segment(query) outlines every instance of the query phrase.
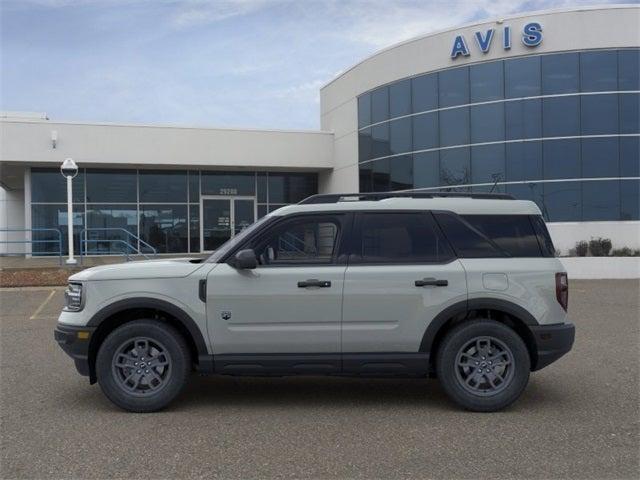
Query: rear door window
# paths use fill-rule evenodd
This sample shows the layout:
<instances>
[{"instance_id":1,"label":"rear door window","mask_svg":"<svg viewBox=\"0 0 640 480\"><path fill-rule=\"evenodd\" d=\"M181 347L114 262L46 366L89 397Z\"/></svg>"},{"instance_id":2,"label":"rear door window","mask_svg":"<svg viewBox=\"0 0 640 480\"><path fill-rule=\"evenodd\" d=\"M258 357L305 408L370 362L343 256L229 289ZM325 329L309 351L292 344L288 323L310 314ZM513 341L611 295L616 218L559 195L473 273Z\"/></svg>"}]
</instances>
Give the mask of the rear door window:
<instances>
[{"instance_id":1,"label":"rear door window","mask_svg":"<svg viewBox=\"0 0 640 480\"><path fill-rule=\"evenodd\" d=\"M482 232L458 215L450 212L437 212L433 214L445 235L453 247L457 256L461 258L477 258L510 257L509 253L500 247Z\"/></svg>"}]
</instances>

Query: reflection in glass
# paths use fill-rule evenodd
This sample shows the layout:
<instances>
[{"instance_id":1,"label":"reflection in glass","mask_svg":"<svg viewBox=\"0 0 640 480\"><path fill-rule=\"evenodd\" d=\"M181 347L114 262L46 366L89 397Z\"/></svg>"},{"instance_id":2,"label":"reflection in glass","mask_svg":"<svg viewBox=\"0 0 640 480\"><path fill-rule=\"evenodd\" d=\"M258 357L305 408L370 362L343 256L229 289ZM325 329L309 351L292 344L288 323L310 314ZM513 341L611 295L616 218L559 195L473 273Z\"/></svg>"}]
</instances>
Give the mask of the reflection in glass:
<instances>
[{"instance_id":1,"label":"reflection in glass","mask_svg":"<svg viewBox=\"0 0 640 480\"><path fill-rule=\"evenodd\" d=\"M545 179L579 178L581 173L580 166L580 140L576 139L564 139L560 140L549 140L543 142L543 170Z\"/></svg>"},{"instance_id":2,"label":"reflection in glass","mask_svg":"<svg viewBox=\"0 0 640 480\"><path fill-rule=\"evenodd\" d=\"M548 221L554 222L571 221L580 221L582 217L581 214L581 182L549 182L543 184L543 207L548 216Z\"/></svg>"},{"instance_id":3,"label":"reflection in glass","mask_svg":"<svg viewBox=\"0 0 640 480\"><path fill-rule=\"evenodd\" d=\"M422 112L438 108L438 78L436 73L419 76L412 79L412 109L413 113Z\"/></svg>"},{"instance_id":4,"label":"reflection in glass","mask_svg":"<svg viewBox=\"0 0 640 480\"><path fill-rule=\"evenodd\" d=\"M503 62L497 61L470 66L470 99L471 103L486 101L496 100L504 98L504 81Z\"/></svg>"},{"instance_id":5,"label":"reflection in glass","mask_svg":"<svg viewBox=\"0 0 640 480\"><path fill-rule=\"evenodd\" d=\"M390 153L393 154L408 152L412 150L412 117L406 117L400 119L394 120L390 122Z\"/></svg>"},{"instance_id":6,"label":"reflection in glass","mask_svg":"<svg viewBox=\"0 0 640 480\"><path fill-rule=\"evenodd\" d=\"M543 179L542 142L519 142L509 143L505 145L506 162L506 181L535 180Z\"/></svg>"},{"instance_id":7,"label":"reflection in glass","mask_svg":"<svg viewBox=\"0 0 640 480\"><path fill-rule=\"evenodd\" d=\"M189 225L187 219L187 205L141 205L140 218L140 235L141 239L148 243L156 249L158 253L171 253L184 252L188 251L188 233Z\"/></svg>"},{"instance_id":8,"label":"reflection in glass","mask_svg":"<svg viewBox=\"0 0 640 480\"><path fill-rule=\"evenodd\" d=\"M536 56L514 59L505 61L505 94L506 98L512 98L534 96L539 96L541 91L540 80L540 57Z\"/></svg>"},{"instance_id":9,"label":"reflection in glass","mask_svg":"<svg viewBox=\"0 0 640 480\"><path fill-rule=\"evenodd\" d=\"M36 229L44 228L49 229L56 229L60 232L60 236L51 231L32 232L32 253L35 255L57 255L61 245L57 242L61 239L62 255L68 254L68 236L67 231L68 225L67 204L53 205L41 205L33 204L31 207L31 220L32 224L31 228ZM73 204L73 211L74 241L74 251L79 255L79 236L80 232L84 227L84 205ZM8 251L18 251L16 245L22 248L21 244L8 244ZM56 172L58 176L62 177L60 173Z\"/></svg>"},{"instance_id":10,"label":"reflection in glass","mask_svg":"<svg viewBox=\"0 0 640 480\"><path fill-rule=\"evenodd\" d=\"M589 52L580 52L581 79L581 91L585 92L594 91L613 91L617 90L618 83L617 60L616 52L612 51L593 51Z\"/></svg>"},{"instance_id":11,"label":"reflection in glass","mask_svg":"<svg viewBox=\"0 0 640 480\"><path fill-rule=\"evenodd\" d=\"M529 100L523 100L508 102L504 104L506 118L505 122L506 136L506 140L534 138L540 138L542 135L542 101L539 99L531 99Z\"/></svg>"},{"instance_id":12,"label":"reflection in glass","mask_svg":"<svg viewBox=\"0 0 640 480\"><path fill-rule=\"evenodd\" d=\"M620 173L622 177L640 177L640 137L622 137L619 139L620 143Z\"/></svg>"},{"instance_id":13,"label":"reflection in glass","mask_svg":"<svg viewBox=\"0 0 640 480\"><path fill-rule=\"evenodd\" d=\"M586 95L581 98L581 130L583 135L614 134L619 133L618 120L618 95Z\"/></svg>"},{"instance_id":14,"label":"reflection in glass","mask_svg":"<svg viewBox=\"0 0 640 480\"><path fill-rule=\"evenodd\" d=\"M137 202L137 172L134 170L98 170L87 169L86 174L87 203L116 203Z\"/></svg>"},{"instance_id":15,"label":"reflection in glass","mask_svg":"<svg viewBox=\"0 0 640 480\"><path fill-rule=\"evenodd\" d=\"M505 181L505 148L504 144L491 145L477 146L471 148L471 183L489 183L493 184Z\"/></svg>"},{"instance_id":16,"label":"reflection in glass","mask_svg":"<svg viewBox=\"0 0 640 480\"><path fill-rule=\"evenodd\" d=\"M138 246L133 236L137 236L138 226L138 217L136 205L94 205L88 204L86 213L87 221L87 251L93 254L121 254L125 252L131 253L136 250ZM132 235L125 233L129 231Z\"/></svg>"},{"instance_id":17,"label":"reflection in glass","mask_svg":"<svg viewBox=\"0 0 640 480\"><path fill-rule=\"evenodd\" d=\"M578 53L567 53L563 54L544 55L541 59L542 77L542 95L569 93L579 92L579 58Z\"/></svg>"},{"instance_id":18,"label":"reflection in glass","mask_svg":"<svg viewBox=\"0 0 640 480\"><path fill-rule=\"evenodd\" d=\"M203 195L227 195L231 196L238 195L244 195L253 196L255 193L255 174L242 172L202 172L201 177L201 186Z\"/></svg>"},{"instance_id":19,"label":"reflection in glass","mask_svg":"<svg viewBox=\"0 0 640 480\"><path fill-rule=\"evenodd\" d=\"M468 67L461 67L439 72L439 104L440 108L445 107L465 104L469 103L469 71Z\"/></svg>"},{"instance_id":20,"label":"reflection in glass","mask_svg":"<svg viewBox=\"0 0 640 480\"><path fill-rule=\"evenodd\" d=\"M469 149L468 147L443 150L440 151L440 179L441 185L447 186L454 185L467 184L471 183L470 172L470 160Z\"/></svg>"},{"instance_id":21,"label":"reflection in glass","mask_svg":"<svg viewBox=\"0 0 640 480\"><path fill-rule=\"evenodd\" d=\"M380 125L377 125L371 128L372 136L372 158L376 158L384 156L390 155L389 134L389 123L385 123Z\"/></svg>"},{"instance_id":22,"label":"reflection in glass","mask_svg":"<svg viewBox=\"0 0 640 480\"><path fill-rule=\"evenodd\" d=\"M199 204L189 204L189 218L190 252L193 253L200 252L200 208Z\"/></svg>"},{"instance_id":23,"label":"reflection in glass","mask_svg":"<svg viewBox=\"0 0 640 480\"><path fill-rule=\"evenodd\" d=\"M620 220L638 220L640 217L640 180L620 180L621 213Z\"/></svg>"},{"instance_id":24,"label":"reflection in glass","mask_svg":"<svg viewBox=\"0 0 640 480\"><path fill-rule=\"evenodd\" d=\"M438 114L439 113L434 112L430 113L424 114L414 116L412 124L413 128L413 150L419 150L437 148L439 145Z\"/></svg>"},{"instance_id":25,"label":"reflection in glass","mask_svg":"<svg viewBox=\"0 0 640 480\"><path fill-rule=\"evenodd\" d=\"M504 140L505 136L504 107L503 103L479 105L471 107L471 143L478 143Z\"/></svg>"},{"instance_id":26,"label":"reflection in glass","mask_svg":"<svg viewBox=\"0 0 640 480\"><path fill-rule=\"evenodd\" d=\"M358 99L358 127L360 128L371 124L371 98L369 93L361 95Z\"/></svg>"},{"instance_id":27,"label":"reflection in glass","mask_svg":"<svg viewBox=\"0 0 640 480\"><path fill-rule=\"evenodd\" d=\"M390 118L411 114L411 84L410 80L403 80L393 84L389 87L390 113Z\"/></svg>"},{"instance_id":28,"label":"reflection in glass","mask_svg":"<svg viewBox=\"0 0 640 480\"><path fill-rule=\"evenodd\" d=\"M606 138L584 138L581 140L582 152L582 178L608 177L619 177L619 162L618 137L608 137Z\"/></svg>"},{"instance_id":29,"label":"reflection in glass","mask_svg":"<svg viewBox=\"0 0 640 480\"><path fill-rule=\"evenodd\" d=\"M452 109L439 112L439 121L440 147L460 145L464 145L469 143L469 108L467 107Z\"/></svg>"},{"instance_id":30,"label":"reflection in glass","mask_svg":"<svg viewBox=\"0 0 640 480\"><path fill-rule=\"evenodd\" d=\"M180 171L139 171L139 196L140 202L154 202L183 203L187 201L187 195L188 185L186 172Z\"/></svg>"},{"instance_id":31,"label":"reflection in glass","mask_svg":"<svg viewBox=\"0 0 640 480\"><path fill-rule=\"evenodd\" d=\"M400 190L411 189L413 185L413 160L411 155L403 155L390 159L390 174L391 190Z\"/></svg>"},{"instance_id":32,"label":"reflection in glass","mask_svg":"<svg viewBox=\"0 0 640 480\"><path fill-rule=\"evenodd\" d=\"M435 151L436 152L429 152L417 153L413 155L413 164L414 186L416 188L436 187L440 185L439 164L439 152Z\"/></svg>"},{"instance_id":33,"label":"reflection in glass","mask_svg":"<svg viewBox=\"0 0 640 480\"><path fill-rule=\"evenodd\" d=\"M640 94L623 93L619 95L620 101L620 134L636 134L640 133Z\"/></svg>"},{"instance_id":34,"label":"reflection in glass","mask_svg":"<svg viewBox=\"0 0 640 480\"><path fill-rule=\"evenodd\" d=\"M618 220L620 217L620 180L613 181L590 181L582 182L582 221L603 220Z\"/></svg>"},{"instance_id":35,"label":"reflection in glass","mask_svg":"<svg viewBox=\"0 0 640 480\"><path fill-rule=\"evenodd\" d=\"M202 229L203 233L203 251L211 251L215 250L225 242L231 238L231 200L223 199L203 199L203 213L202 217L203 225Z\"/></svg>"},{"instance_id":36,"label":"reflection in glass","mask_svg":"<svg viewBox=\"0 0 640 480\"><path fill-rule=\"evenodd\" d=\"M373 191L390 191L390 159L383 159L372 162L372 185Z\"/></svg>"},{"instance_id":37,"label":"reflection in glass","mask_svg":"<svg viewBox=\"0 0 640 480\"><path fill-rule=\"evenodd\" d=\"M381 87L371 93L371 123L375 123L389 119L389 102L388 87Z\"/></svg>"},{"instance_id":38,"label":"reflection in glass","mask_svg":"<svg viewBox=\"0 0 640 480\"><path fill-rule=\"evenodd\" d=\"M640 90L640 49L630 49L628 50L622 50L618 51L618 90Z\"/></svg>"},{"instance_id":39,"label":"reflection in glass","mask_svg":"<svg viewBox=\"0 0 640 480\"><path fill-rule=\"evenodd\" d=\"M66 178L62 176L59 169L31 168L31 201L34 203L42 202L49 203L67 203L67 198ZM79 169L79 171L72 181L73 203L84 203L84 173L83 169Z\"/></svg>"}]
</instances>

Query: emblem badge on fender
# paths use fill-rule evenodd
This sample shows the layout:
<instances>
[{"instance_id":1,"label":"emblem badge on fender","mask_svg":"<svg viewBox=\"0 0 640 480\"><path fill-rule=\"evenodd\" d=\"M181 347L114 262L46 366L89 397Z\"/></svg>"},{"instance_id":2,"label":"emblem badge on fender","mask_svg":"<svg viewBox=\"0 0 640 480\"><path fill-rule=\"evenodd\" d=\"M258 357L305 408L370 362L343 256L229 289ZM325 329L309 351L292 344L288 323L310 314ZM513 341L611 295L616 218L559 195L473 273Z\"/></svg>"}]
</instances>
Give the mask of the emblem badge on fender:
<instances>
[{"instance_id":1,"label":"emblem badge on fender","mask_svg":"<svg viewBox=\"0 0 640 480\"><path fill-rule=\"evenodd\" d=\"M228 320L230 319L232 315L230 311L222 311L220 315L223 320Z\"/></svg>"}]
</instances>

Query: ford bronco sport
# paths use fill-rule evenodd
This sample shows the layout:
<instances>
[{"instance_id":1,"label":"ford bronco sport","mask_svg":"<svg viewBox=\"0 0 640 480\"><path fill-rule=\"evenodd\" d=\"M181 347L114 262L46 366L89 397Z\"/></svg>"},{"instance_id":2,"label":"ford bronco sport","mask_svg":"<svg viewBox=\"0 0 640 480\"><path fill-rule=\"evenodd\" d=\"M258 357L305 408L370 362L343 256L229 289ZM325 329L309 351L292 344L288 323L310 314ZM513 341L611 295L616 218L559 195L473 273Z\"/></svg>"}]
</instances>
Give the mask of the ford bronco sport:
<instances>
[{"instance_id":1,"label":"ford bronco sport","mask_svg":"<svg viewBox=\"0 0 640 480\"><path fill-rule=\"evenodd\" d=\"M71 275L55 334L56 341L74 359L77 370L99 386L114 404L134 412L156 411L168 405L182 390L192 371L215 374L261 376L310 375L438 377L447 395L460 406L473 411L494 411L510 405L522 394L531 372L543 368L572 349L575 327L567 319L568 282L537 205L500 194L403 193L385 193L317 195L269 214L234 237L206 259L165 259L96 267Z\"/></svg>"}]
</instances>

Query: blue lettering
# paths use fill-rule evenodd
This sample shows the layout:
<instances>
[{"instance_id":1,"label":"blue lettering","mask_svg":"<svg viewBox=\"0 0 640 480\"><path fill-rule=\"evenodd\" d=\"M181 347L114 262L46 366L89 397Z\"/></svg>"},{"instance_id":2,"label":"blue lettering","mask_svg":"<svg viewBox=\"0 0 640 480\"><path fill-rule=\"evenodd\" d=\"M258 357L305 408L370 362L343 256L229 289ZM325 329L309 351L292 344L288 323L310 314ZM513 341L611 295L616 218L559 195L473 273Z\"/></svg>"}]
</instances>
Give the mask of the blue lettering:
<instances>
[{"instance_id":1,"label":"blue lettering","mask_svg":"<svg viewBox=\"0 0 640 480\"><path fill-rule=\"evenodd\" d=\"M489 29L483 38L482 32L476 32L475 35L476 40L480 49L484 53L488 53L493 37L494 33L494 29Z\"/></svg>"},{"instance_id":2,"label":"blue lettering","mask_svg":"<svg viewBox=\"0 0 640 480\"><path fill-rule=\"evenodd\" d=\"M451 54L451 58L454 59L461 55L465 56L469 56L469 51L463 36L459 35L455 38Z\"/></svg>"},{"instance_id":3,"label":"blue lettering","mask_svg":"<svg viewBox=\"0 0 640 480\"><path fill-rule=\"evenodd\" d=\"M511 30L509 26L505 26L503 32L503 48L508 51L511 47Z\"/></svg>"},{"instance_id":4,"label":"blue lettering","mask_svg":"<svg viewBox=\"0 0 640 480\"><path fill-rule=\"evenodd\" d=\"M542 27L538 22L533 22L525 25L523 30L523 34L522 41L525 46L529 47L533 47L537 46L541 43L542 39Z\"/></svg>"}]
</instances>

